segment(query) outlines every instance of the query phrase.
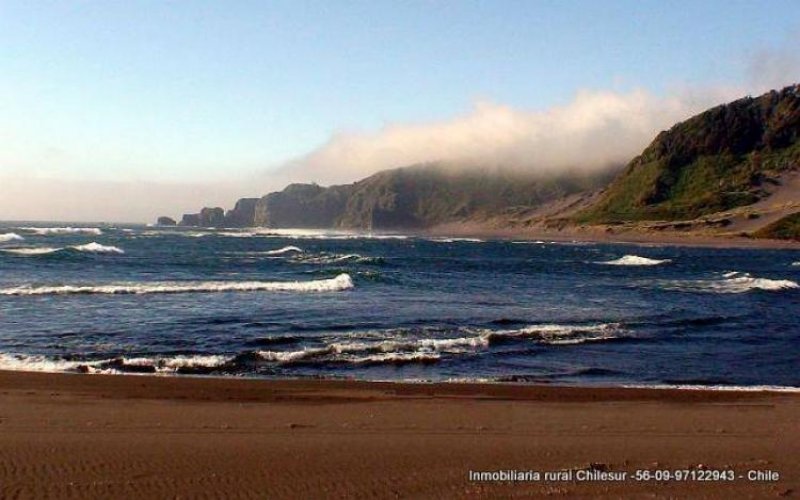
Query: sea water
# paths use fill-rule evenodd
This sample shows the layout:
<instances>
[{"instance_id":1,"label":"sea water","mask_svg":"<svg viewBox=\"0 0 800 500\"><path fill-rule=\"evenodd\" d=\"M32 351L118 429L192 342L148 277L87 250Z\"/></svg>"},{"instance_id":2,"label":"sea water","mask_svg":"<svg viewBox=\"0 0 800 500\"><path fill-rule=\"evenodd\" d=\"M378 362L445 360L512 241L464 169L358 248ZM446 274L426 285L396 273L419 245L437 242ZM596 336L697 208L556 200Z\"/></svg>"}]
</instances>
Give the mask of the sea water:
<instances>
[{"instance_id":1,"label":"sea water","mask_svg":"<svg viewBox=\"0 0 800 500\"><path fill-rule=\"evenodd\" d=\"M640 385L729 388L800 387L800 251L701 248L537 241L511 241L301 230L165 228L130 226L7 223L0 226L0 369L102 373L141 373L279 378L309 377L423 381L485 381L593 385Z\"/></svg>"}]
</instances>

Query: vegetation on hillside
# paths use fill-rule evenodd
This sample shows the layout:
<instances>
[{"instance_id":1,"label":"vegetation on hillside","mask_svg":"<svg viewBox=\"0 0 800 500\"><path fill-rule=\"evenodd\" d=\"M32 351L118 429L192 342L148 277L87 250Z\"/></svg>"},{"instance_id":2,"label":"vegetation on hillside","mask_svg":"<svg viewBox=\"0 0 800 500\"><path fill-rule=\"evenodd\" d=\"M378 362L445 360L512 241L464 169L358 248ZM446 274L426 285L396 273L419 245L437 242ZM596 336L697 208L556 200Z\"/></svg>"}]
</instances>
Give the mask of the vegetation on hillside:
<instances>
[{"instance_id":1,"label":"vegetation on hillside","mask_svg":"<svg viewBox=\"0 0 800 500\"><path fill-rule=\"evenodd\" d=\"M792 240L800 241L800 212L798 212L787 216L755 232L753 235L758 238L779 239Z\"/></svg>"},{"instance_id":2,"label":"vegetation on hillside","mask_svg":"<svg viewBox=\"0 0 800 500\"><path fill-rule=\"evenodd\" d=\"M777 91L773 91L756 98L745 98L706 111L659 134L640 156L634 159L609 187L598 203L576 216L582 222L615 222L645 220L671 220L690 219L716 212L750 204L765 196L764 183L782 171L800 167L800 84Z\"/></svg>"}]
</instances>

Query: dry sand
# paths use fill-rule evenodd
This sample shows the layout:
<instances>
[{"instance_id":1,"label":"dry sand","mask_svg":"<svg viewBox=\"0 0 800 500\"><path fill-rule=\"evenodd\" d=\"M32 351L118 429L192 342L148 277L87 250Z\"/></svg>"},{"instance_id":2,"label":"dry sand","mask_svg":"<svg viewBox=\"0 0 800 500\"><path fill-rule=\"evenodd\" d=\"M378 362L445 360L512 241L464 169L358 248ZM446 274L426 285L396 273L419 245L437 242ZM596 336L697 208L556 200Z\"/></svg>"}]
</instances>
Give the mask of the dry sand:
<instances>
[{"instance_id":1,"label":"dry sand","mask_svg":"<svg viewBox=\"0 0 800 500\"><path fill-rule=\"evenodd\" d=\"M548 495L566 498L585 496L755 498L796 495L800 486L800 394L723 392L464 384L405 384L322 381L278 381L0 372L0 498L379 498L522 497ZM751 470L773 470L781 475L778 481L686 482L469 482L467 472L509 469L547 471L584 469L594 462L594 468L621 471L697 468L732 469L740 476Z\"/></svg>"}]
</instances>

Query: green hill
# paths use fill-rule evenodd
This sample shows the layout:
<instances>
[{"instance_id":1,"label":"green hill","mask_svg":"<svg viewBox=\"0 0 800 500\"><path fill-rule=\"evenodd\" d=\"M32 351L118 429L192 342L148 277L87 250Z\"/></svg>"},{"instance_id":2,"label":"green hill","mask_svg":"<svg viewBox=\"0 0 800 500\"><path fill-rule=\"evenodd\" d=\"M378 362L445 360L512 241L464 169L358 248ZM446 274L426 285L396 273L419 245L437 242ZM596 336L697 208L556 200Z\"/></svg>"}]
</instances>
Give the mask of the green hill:
<instances>
[{"instance_id":1,"label":"green hill","mask_svg":"<svg viewBox=\"0 0 800 500\"><path fill-rule=\"evenodd\" d=\"M800 84L773 91L756 98L745 98L713 108L674 126L668 131L660 133L641 155L633 159L593 206L577 214L576 220L586 223L611 223L628 221L689 219L753 203L767 195L763 185L782 172L800 166Z\"/></svg>"}]
</instances>

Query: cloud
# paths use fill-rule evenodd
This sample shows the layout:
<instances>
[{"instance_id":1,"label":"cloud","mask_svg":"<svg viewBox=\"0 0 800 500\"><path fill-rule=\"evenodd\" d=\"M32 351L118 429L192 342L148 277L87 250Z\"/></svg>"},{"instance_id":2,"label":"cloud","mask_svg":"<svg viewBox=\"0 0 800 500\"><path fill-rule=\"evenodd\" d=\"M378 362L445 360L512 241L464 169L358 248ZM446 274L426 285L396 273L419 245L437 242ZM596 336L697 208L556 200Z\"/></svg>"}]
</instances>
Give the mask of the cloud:
<instances>
[{"instance_id":1,"label":"cloud","mask_svg":"<svg viewBox=\"0 0 800 500\"><path fill-rule=\"evenodd\" d=\"M720 101L719 93L708 91L683 91L663 98L643 90L634 90L626 93L584 90L577 93L572 101L566 105L543 110L524 110L490 102L477 102L468 113L455 118L431 123L401 124L391 125L375 132L337 134L328 142L304 157L289 162L277 171L291 181L313 181L323 184L350 182L384 169L437 160L483 165L500 165L522 167L538 173L570 168L592 170L625 163L641 151L653 138L656 133Z\"/></svg>"}]
</instances>

